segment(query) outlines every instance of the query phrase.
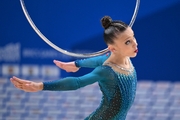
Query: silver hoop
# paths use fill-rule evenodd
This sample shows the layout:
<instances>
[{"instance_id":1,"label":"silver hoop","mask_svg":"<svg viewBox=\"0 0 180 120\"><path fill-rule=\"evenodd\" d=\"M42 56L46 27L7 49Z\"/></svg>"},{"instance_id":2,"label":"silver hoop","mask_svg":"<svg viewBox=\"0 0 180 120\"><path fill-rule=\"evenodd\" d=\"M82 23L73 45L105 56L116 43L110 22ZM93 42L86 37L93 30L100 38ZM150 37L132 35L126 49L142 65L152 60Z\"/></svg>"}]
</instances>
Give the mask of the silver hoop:
<instances>
[{"instance_id":1,"label":"silver hoop","mask_svg":"<svg viewBox=\"0 0 180 120\"><path fill-rule=\"evenodd\" d=\"M59 47L54 44L44 36L36 26L32 20L27 10L25 5L24 0L20 0L21 6L26 18L27 18L28 21L31 26L34 30L44 42L45 42L53 48L58 51L64 54L75 57L91 57L101 55L108 52L109 51L108 48L95 52L91 53L76 53L70 52ZM139 10L140 0L136 0L136 4L132 18L130 22L129 26L132 27L134 23L137 16L138 10Z\"/></svg>"}]
</instances>

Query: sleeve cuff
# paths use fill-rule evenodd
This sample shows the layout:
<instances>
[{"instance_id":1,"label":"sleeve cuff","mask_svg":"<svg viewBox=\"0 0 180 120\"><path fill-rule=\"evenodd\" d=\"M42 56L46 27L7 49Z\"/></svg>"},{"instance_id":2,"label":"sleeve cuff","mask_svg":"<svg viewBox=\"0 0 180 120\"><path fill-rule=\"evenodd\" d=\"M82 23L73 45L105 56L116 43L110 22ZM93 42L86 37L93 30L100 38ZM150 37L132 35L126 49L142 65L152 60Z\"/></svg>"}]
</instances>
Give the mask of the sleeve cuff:
<instances>
[{"instance_id":1,"label":"sleeve cuff","mask_svg":"<svg viewBox=\"0 0 180 120\"><path fill-rule=\"evenodd\" d=\"M80 67L79 62L79 60L75 60L75 62L74 62L76 67L80 68L78 67Z\"/></svg>"}]
</instances>

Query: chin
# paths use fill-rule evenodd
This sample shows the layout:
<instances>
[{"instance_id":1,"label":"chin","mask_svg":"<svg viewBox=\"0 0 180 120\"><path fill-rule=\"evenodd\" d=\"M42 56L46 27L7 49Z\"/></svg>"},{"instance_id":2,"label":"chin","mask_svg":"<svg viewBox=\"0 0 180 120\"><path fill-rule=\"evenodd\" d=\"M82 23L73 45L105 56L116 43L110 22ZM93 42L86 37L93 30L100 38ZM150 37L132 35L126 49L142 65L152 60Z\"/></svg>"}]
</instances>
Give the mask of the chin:
<instances>
[{"instance_id":1,"label":"chin","mask_svg":"<svg viewBox=\"0 0 180 120\"><path fill-rule=\"evenodd\" d=\"M137 52L136 54L130 56L130 58L133 58L137 56Z\"/></svg>"}]
</instances>

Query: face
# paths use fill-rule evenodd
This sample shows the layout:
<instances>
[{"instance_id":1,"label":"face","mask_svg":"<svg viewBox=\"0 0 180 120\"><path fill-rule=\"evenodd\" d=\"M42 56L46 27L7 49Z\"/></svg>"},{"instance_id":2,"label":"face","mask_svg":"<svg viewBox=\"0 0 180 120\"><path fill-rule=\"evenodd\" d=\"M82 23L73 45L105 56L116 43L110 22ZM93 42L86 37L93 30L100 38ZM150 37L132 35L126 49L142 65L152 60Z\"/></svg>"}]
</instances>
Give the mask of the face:
<instances>
[{"instance_id":1,"label":"face","mask_svg":"<svg viewBox=\"0 0 180 120\"><path fill-rule=\"evenodd\" d=\"M119 56L126 57L135 57L137 54L138 50L137 45L138 45L134 36L134 32L133 31L129 26L124 32L119 35L117 35L117 38L113 41L115 42L107 47L111 50L110 51Z\"/></svg>"}]
</instances>

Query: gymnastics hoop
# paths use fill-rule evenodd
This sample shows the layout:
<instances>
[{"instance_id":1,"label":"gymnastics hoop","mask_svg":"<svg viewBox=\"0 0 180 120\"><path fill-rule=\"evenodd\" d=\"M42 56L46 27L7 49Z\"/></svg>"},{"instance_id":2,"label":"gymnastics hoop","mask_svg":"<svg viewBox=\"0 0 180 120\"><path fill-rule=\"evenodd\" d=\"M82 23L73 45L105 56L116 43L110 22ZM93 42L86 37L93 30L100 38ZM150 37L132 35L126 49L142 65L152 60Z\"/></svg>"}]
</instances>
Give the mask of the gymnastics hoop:
<instances>
[{"instance_id":1,"label":"gymnastics hoop","mask_svg":"<svg viewBox=\"0 0 180 120\"><path fill-rule=\"evenodd\" d=\"M27 10L25 5L24 0L20 0L21 6L26 18L31 26L34 30L44 42L45 42L53 48L58 51L64 54L75 57L92 57L96 56L101 55L108 52L109 51L108 48L95 52L91 53L76 53L70 52L59 47L54 44L44 36L36 26L32 20ZM139 10L140 0L136 0L136 4L133 15L129 24L130 27L132 27L137 16L138 10Z\"/></svg>"}]
</instances>

